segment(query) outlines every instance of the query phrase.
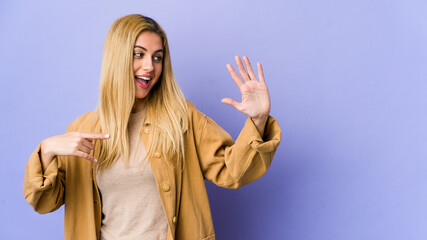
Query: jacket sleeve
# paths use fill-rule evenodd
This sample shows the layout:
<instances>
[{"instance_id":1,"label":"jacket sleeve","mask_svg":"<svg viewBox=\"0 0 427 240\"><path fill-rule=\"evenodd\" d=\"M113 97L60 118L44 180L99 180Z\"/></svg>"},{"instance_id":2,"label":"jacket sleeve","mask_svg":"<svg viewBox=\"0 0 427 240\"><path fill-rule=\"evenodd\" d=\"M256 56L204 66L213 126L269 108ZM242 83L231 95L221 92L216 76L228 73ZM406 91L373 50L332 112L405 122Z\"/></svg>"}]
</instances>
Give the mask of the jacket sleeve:
<instances>
[{"instance_id":1,"label":"jacket sleeve","mask_svg":"<svg viewBox=\"0 0 427 240\"><path fill-rule=\"evenodd\" d=\"M43 174L41 163L40 152L41 154L41 144L40 144L31 155L26 165L23 190L26 201L33 206L34 210L41 214L51 212L56 210L64 203L65 179L65 171L61 157L55 157Z\"/></svg>"},{"instance_id":2,"label":"jacket sleeve","mask_svg":"<svg viewBox=\"0 0 427 240\"><path fill-rule=\"evenodd\" d=\"M203 115L204 119L199 122L199 139L197 145L200 164L205 178L219 186L226 188L239 188L256 180L265 174L270 166L281 139L281 130L277 122L273 117L269 116L266 126L265 133L262 138L251 118L248 118L235 143L230 135L211 119Z\"/></svg>"},{"instance_id":3,"label":"jacket sleeve","mask_svg":"<svg viewBox=\"0 0 427 240\"><path fill-rule=\"evenodd\" d=\"M40 144L31 155L26 165L23 190L24 196L28 203L33 206L34 210L41 214L51 212L56 210L64 204L66 181L66 174L67 164L69 161L69 156L56 156L43 173L40 155L41 153L41 144ZM66 132L69 132L81 130L81 126L92 126L93 124L94 117L96 117L93 112L89 112L84 114L71 123L68 127ZM90 131L90 129L83 129L83 131Z\"/></svg>"}]
</instances>

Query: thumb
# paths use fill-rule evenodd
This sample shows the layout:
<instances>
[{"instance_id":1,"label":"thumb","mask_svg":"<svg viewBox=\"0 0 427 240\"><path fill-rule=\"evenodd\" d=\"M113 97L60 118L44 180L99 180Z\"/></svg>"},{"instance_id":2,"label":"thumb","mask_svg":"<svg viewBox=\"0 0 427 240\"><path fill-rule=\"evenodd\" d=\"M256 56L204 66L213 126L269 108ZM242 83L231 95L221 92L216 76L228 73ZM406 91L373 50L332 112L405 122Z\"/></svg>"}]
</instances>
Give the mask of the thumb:
<instances>
[{"instance_id":1,"label":"thumb","mask_svg":"<svg viewBox=\"0 0 427 240\"><path fill-rule=\"evenodd\" d=\"M241 108L241 103L238 102L232 99L228 98L224 98L220 101L227 104L233 107L239 111L242 111L240 110Z\"/></svg>"}]
</instances>

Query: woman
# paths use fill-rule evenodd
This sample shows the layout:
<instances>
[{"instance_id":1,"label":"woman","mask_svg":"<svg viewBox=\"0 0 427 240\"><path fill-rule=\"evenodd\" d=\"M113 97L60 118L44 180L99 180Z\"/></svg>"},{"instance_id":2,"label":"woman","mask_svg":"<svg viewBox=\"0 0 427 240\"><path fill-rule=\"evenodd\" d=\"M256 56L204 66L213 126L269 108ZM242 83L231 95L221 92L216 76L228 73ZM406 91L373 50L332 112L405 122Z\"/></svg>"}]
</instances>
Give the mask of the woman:
<instances>
[{"instance_id":1,"label":"woman","mask_svg":"<svg viewBox=\"0 0 427 240\"><path fill-rule=\"evenodd\" d=\"M108 32L105 44L102 67L99 105L96 110L85 114L70 124L66 133L43 140L30 157L26 167L24 187L25 199L40 213L52 212L65 203L65 239L215 239L208 199L204 183L205 179L225 188L238 188L259 178L265 173L280 142L280 129L276 120L269 115L270 101L262 70L258 62L258 82L247 57L243 58L247 72L238 56L236 60L242 80L229 64L227 68L242 94L242 103L227 98L223 101L249 116L236 142L213 121L200 112L184 98L176 82L172 72L167 39L163 30L153 19L139 15L128 15L116 20Z\"/></svg>"}]
</instances>

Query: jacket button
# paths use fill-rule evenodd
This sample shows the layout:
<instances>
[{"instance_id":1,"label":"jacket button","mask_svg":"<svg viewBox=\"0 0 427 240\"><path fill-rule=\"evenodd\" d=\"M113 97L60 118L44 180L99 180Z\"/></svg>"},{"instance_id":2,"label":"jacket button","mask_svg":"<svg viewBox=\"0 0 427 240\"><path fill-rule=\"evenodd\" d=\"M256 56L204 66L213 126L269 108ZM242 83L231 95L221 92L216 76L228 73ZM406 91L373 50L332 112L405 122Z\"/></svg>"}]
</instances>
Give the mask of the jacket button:
<instances>
[{"instance_id":1,"label":"jacket button","mask_svg":"<svg viewBox=\"0 0 427 240\"><path fill-rule=\"evenodd\" d=\"M163 184L163 186L162 187L164 192L169 192L170 190L170 188L168 184Z\"/></svg>"},{"instance_id":2,"label":"jacket button","mask_svg":"<svg viewBox=\"0 0 427 240\"><path fill-rule=\"evenodd\" d=\"M150 132L150 128L146 127L144 130L145 135L146 134L149 134Z\"/></svg>"},{"instance_id":3,"label":"jacket button","mask_svg":"<svg viewBox=\"0 0 427 240\"><path fill-rule=\"evenodd\" d=\"M175 224L177 221L177 217L175 215L172 220L173 223Z\"/></svg>"},{"instance_id":4,"label":"jacket button","mask_svg":"<svg viewBox=\"0 0 427 240\"><path fill-rule=\"evenodd\" d=\"M161 157L161 154L159 152L155 152L154 155L154 157L159 158Z\"/></svg>"}]
</instances>

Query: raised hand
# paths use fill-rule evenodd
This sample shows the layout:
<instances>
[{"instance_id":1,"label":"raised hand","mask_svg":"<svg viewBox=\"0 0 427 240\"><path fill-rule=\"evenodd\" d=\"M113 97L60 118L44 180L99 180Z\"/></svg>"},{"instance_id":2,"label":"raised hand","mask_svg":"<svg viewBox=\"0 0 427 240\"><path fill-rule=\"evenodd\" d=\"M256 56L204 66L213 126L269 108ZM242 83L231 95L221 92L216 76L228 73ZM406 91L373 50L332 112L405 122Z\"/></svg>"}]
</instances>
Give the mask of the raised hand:
<instances>
[{"instance_id":1,"label":"raised hand","mask_svg":"<svg viewBox=\"0 0 427 240\"><path fill-rule=\"evenodd\" d=\"M42 167L44 171L56 155L57 156L77 156L88 160L94 162L98 161L92 156L90 156L90 152L94 149L93 139L109 139L109 134L94 133L72 132L68 133L51 137L44 140L41 145L41 149Z\"/></svg>"},{"instance_id":2,"label":"raised hand","mask_svg":"<svg viewBox=\"0 0 427 240\"><path fill-rule=\"evenodd\" d=\"M249 60L245 55L243 58L245 68L240 57L236 55L235 59L241 78L238 75L230 64L226 66L233 80L239 88L242 95L242 101L238 102L229 98L223 98L221 102L231 105L239 111L251 117L262 137L264 132L265 124L269 116L271 104L268 89L264 77L261 63L257 62L258 77L259 81L258 81L249 61Z\"/></svg>"}]
</instances>

